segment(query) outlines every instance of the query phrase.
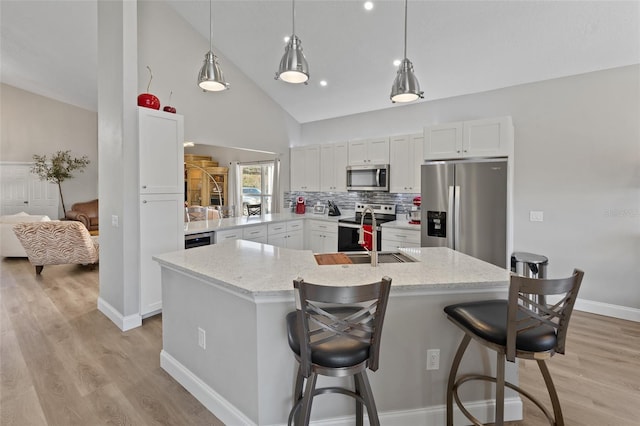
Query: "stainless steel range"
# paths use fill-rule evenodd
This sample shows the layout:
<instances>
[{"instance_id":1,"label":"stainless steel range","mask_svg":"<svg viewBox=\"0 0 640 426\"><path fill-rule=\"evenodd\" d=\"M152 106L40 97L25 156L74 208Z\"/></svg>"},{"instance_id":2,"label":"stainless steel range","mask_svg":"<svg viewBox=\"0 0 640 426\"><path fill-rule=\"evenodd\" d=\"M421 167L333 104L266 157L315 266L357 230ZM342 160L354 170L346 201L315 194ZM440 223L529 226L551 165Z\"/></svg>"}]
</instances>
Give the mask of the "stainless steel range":
<instances>
[{"instance_id":1,"label":"stainless steel range","mask_svg":"<svg viewBox=\"0 0 640 426\"><path fill-rule=\"evenodd\" d=\"M373 209L376 218L377 226L375 230L377 233L377 250L381 251L381 231L380 224L390 221L396 220L396 205L392 204L374 204L356 203L355 208L355 216L343 218L338 221L338 251L342 252L357 251L365 251L363 247L357 242L360 240L360 228L362 212L367 205ZM370 215L366 215L364 221L365 225L371 226L372 221Z\"/></svg>"}]
</instances>

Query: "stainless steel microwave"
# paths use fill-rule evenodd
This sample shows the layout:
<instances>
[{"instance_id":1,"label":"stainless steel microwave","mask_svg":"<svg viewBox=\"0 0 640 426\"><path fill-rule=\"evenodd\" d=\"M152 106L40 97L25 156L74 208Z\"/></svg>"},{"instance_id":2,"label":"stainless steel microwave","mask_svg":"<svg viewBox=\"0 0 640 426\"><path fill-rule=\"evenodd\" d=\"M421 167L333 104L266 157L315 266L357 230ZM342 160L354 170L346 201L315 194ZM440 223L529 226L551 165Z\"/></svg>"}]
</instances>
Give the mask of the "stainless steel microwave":
<instances>
[{"instance_id":1,"label":"stainless steel microwave","mask_svg":"<svg viewBox=\"0 0 640 426\"><path fill-rule=\"evenodd\" d=\"M347 166L346 170L347 186L347 190L354 191L389 191L389 164L385 165L373 165L351 166Z\"/></svg>"}]
</instances>

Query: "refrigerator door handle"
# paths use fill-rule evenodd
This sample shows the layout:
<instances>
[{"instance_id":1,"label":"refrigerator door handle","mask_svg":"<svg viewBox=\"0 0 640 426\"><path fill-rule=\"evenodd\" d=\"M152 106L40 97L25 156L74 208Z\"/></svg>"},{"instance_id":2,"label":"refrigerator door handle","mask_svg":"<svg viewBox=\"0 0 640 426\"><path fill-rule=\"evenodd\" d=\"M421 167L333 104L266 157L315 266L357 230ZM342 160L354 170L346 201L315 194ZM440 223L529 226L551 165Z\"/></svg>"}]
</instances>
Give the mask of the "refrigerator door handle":
<instances>
[{"instance_id":1,"label":"refrigerator door handle","mask_svg":"<svg viewBox=\"0 0 640 426\"><path fill-rule=\"evenodd\" d=\"M446 229L448 229L449 235L447 239L447 247L453 249L454 249L454 238L456 237L455 232L452 226L454 222L453 219L455 204L454 205L455 190L454 186L448 186L448 203L447 210L448 212L446 222Z\"/></svg>"},{"instance_id":2,"label":"refrigerator door handle","mask_svg":"<svg viewBox=\"0 0 640 426\"><path fill-rule=\"evenodd\" d=\"M454 204L455 204L454 209L454 240L454 249L458 250L460 247L460 197L461 187L456 185L455 189Z\"/></svg>"}]
</instances>

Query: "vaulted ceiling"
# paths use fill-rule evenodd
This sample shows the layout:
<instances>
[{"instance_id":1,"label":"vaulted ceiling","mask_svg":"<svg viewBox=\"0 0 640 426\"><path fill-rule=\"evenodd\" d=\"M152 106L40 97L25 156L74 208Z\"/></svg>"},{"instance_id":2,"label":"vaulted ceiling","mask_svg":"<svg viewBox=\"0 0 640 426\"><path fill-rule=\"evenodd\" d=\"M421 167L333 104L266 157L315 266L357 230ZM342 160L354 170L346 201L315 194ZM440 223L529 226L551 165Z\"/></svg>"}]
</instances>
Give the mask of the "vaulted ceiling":
<instances>
[{"instance_id":1,"label":"vaulted ceiling","mask_svg":"<svg viewBox=\"0 0 640 426\"><path fill-rule=\"evenodd\" d=\"M432 100L609 68L640 63L640 1L438 1L410 0L408 4L408 58L412 60L426 100ZM392 107L389 94L396 71L392 61L403 57L404 4L402 0L373 1L373 10L366 11L361 0L328 1L300 0L296 1L296 33L301 40L310 68L311 79L308 85L290 85L273 79L285 46L283 38L292 33L291 2L277 0L247 1L215 1L213 5L214 50L233 63L301 123ZM1 79L4 83L92 110L97 108L96 1L24 0L0 0L1 36ZM170 6L208 41L209 35L209 1L167 0ZM319 84L322 79L328 83L324 87Z\"/></svg>"}]
</instances>

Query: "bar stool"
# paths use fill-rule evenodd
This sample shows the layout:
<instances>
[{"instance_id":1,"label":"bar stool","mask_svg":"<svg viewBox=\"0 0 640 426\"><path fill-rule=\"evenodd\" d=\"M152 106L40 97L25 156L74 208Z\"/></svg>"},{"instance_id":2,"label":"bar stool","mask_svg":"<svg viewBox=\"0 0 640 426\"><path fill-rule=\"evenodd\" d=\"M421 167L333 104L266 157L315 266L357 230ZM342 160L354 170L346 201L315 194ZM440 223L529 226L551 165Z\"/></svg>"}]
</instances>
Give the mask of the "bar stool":
<instances>
[{"instance_id":1,"label":"bar stool","mask_svg":"<svg viewBox=\"0 0 640 426\"><path fill-rule=\"evenodd\" d=\"M576 268L571 277L562 279L539 279L511 275L508 300L492 300L464 303L447 306L444 310L450 320L461 329L465 334L454 358L448 381L447 392L447 426L453 426L453 398L464 415L476 425L482 425L462 404L458 395L458 387L469 380L483 380L496 383L496 401L495 424L499 426L504 425L504 390L505 386L516 391L530 400L542 410L551 425L564 425L559 399L545 360L550 358L556 353L565 354L565 341L569 322L584 273ZM529 393L514 385L505 381L505 359L514 363L515 358L532 359L536 360L546 384L553 408L553 415L536 399ZM472 339L497 352L497 368L496 377L477 374L468 374L457 377L457 372L465 351ZM554 304L538 303L538 296L548 296L560 294L560 300Z\"/></svg>"},{"instance_id":2,"label":"bar stool","mask_svg":"<svg viewBox=\"0 0 640 426\"><path fill-rule=\"evenodd\" d=\"M346 287L328 286L306 283L301 277L293 281L296 298L296 311L290 312L286 318L289 345L299 363L295 384L293 398L294 405L289 414L288 425L295 419L297 424L309 425L313 397L326 393L339 393L353 397L356 401L356 419L358 426L363 424L363 403L367 410L370 425L379 425L378 415L366 372L367 367L372 371L378 370L381 332L392 279L383 276L382 281L370 284ZM338 387L316 388L317 375L354 378L354 390ZM303 395L303 385L306 379L306 384Z\"/></svg>"}]
</instances>

